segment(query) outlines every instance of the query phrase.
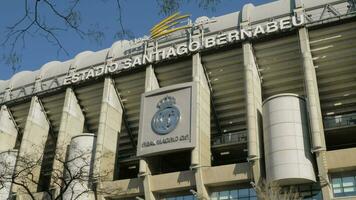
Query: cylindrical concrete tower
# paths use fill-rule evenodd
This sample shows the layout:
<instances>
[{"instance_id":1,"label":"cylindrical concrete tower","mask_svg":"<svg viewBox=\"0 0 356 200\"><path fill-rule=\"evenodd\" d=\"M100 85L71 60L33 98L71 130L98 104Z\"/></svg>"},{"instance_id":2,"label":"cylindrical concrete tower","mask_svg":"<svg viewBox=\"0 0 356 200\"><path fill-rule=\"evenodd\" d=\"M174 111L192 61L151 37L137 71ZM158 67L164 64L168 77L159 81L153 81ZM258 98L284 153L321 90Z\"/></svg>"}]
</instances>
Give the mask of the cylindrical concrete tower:
<instances>
[{"instance_id":1,"label":"cylindrical concrete tower","mask_svg":"<svg viewBox=\"0 0 356 200\"><path fill-rule=\"evenodd\" d=\"M310 150L308 121L307 118L305 100L297 95L293 94L282 94L269 97L263 104L263 117L264 145L266 164L266 168L267 182L276 182L281 185L299 184L308 182L315 181L315 174L313 166L313 158Z\"/></svg>"},{"instance_id":2,"label":"cylindrical concrete tower","mask_svg":"<svg viewBox=\"0 0 356 200\"><path fill-rule=\"evenodd\" d=\"M68 156L66 161L68 170L65 171L65 178L67 182L71 181L71 182L68 188L64 193L64 199L71 199L86 200L91 199L90 197L91 195L89 191L89 185L92 167L93 167L93 159L92 161L93 153L93 148L95 140L95 134L84 133L86 134L79 135L72 138L69 148Z\"/></svg>"},{"instance_id":3,"label":"cylindrical concrete tower","mask_svg":"<svg viewBox=\"0 0 356 200\"><path fill-rule=\"evenodd\" d=\"M17 158L18 152L17 150L10 150L8 151L0 152L0 178L3 185L1 186L0 187L0 200L7 199L10 197L11 191L12 182L11 178L14 172Z\"/></svg>"}]
</instances>

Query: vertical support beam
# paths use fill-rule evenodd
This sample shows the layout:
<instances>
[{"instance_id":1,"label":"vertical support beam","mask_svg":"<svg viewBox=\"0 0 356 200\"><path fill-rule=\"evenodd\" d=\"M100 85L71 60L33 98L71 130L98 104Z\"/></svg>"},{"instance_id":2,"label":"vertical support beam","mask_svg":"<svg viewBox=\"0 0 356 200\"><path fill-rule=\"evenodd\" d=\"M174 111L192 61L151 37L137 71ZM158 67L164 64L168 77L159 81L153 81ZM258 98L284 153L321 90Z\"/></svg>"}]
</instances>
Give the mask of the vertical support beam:
<instances>
[{"instance_id":1,"label":"vertical support beam","mask_svg":"<svg viewBox=\"0 0 356 200\"><path fill-rule=\"evenodd\" d=\"M114 177L114 171L115 163L117 143L116 139L121 130L122 118L123 110L120 103L119 98L116 93L115 89L114 84L111 78L107 77L104 82L104 87L100 113L96 145L94 166L95 166L94 172L100 180L98 181L112 181Z\"/></svg>"},{"instance_id":2,"label":"vertical support beam","mask_svg":"<svg viewBox=\"0 0 356 200\"><path fill-rule=\"evenodd\" d=\"M156 198L152 191L151 172L149 165L146 159L142 158L139 162L139 176L142 177L143 181L144 190L145 196L145 200L155 200ZM159 84L152 65L150 65L146 67L145 84L145 92L148 92L159 88Z\"/></svg>"},{"instance_id":3,"label":"vertical support beam","mask_svg":"<svg viewBox=\"0 0 356 200\"><path fill-rule=\"evenodd\" d=\"M11 150L15 147L16 140L18 133L18 129L17 131L16 125L13 119L12 118L11 114L7 107L4 104L2 107L1 105L0 116L0 152Z\"/></svg>"},{"instance_id":4,"label":"vertical support beam","mask_svg":"<svg viewBox=\"0 0 356 200\"><path fill-rule=\"evenodd\" d=\"M263 173L261 154L263 148L260 141L262 137L262 98L261 81L257 67L256 61L253 50L251 42L247 40L242 43L244 64L244 82L245 86L246 118L247 128L248 150L248 157L247 159L250 164L253 180L257 185L262 177L262 171ZM254 8L253 4L246 4L243 8L242 13L242 17L240 25L240 28L247 30L250 25L250 15Z\"/></svg>"},{"instance_id":5,"label":"vertical support beam","mask_svg":"<svg viewBox=\"0 0 356 200\"><path fill-rule=\"evenodd\" d=\"M211 166L211 155L210 124L210 91L207 79L205 75L204 69L201 62L201 58L199 53L193 55L192 60L192 69L193 81L199 83L197 89L198 109L197 118L198 116L197 124L198 130L193 130L197 133L196 146L192 151L191 160L191 167L195 172L196 187L198 196L202 198L209 199L208 191L204 183L203 174L203 168Z\"/></svg>"},{"instance_id":6,"label":"vertical support beam","mask_svg":"<svg viewBox=\"0 0 356 200\"><path fill-rule=\"evenodd\" d=\"M307 107L311 132L312 144L312 151L315 153L319 175L318 174L324 199L331 199L331 188L329 183L327 163L326 156L326 148L322 117L319 96L315 67L313 63L310 49L308 32L305 26L298 29L300 45L303 60L304 82L307 99Z\"/></svg>"},{"instance_id":7,"label":"vertical support beam","mask_svg":"<svg viewBox=\"0 0 356 200\"><path fill-rule=\"evenodd\" d=\"M58 138L57 140L55 157L53 165L53 169L57 172L52 174L51 186L55 186L54 181L59 182L55 179L63 176L59 173L63 171L63 163L59 162L65 160L67 154L67 150L70 143L72 137L79 135L83 133L84 121L84 116L82 111L78 103L78 101L72 89L67 87L66 91L64 103L61 117L60 126L58 133Z\"/></svg>"},{"instance_id":8,"label":"vertical support beam","mask_svg":"<svg viewBox=\"0 0 356 200\"><path fill-rule=\"evenodd\" d=\"M248 40L242 44L243 51L244 65L245 98L246 108L246 115L248 146L248 160L251 164L254 182L257 184L261 178L262 164L261 153L262 149L260 140L262 135L261 126L262 107L261 84L261 80L257 68L255 61L255 57L253 52L252 45Z\"/></svg>"},{"instance_id":9,"label":"vertical support beam","mask_svg":"<svg viewBox=\"0 0 356 200\"><path fill-rule=\"evenodd\" d=\"M19 158L17 163L16 170L18 172L22 171L19 181L23 181L26 182L27 188L32 192L36 192L37 190L40 174L40 169L41 167L44 149L48 134L50 125L45 112L37 96L33 96L31 102L31 104L25 126L23 136L20 147L19 154ZM26 193L22 188L18 187L16 191L18 191L21 193ZM28 162L34 165L32 166L28 166ZM26 178L21 176L27 176Z\"/></svg>"}]
</instances>

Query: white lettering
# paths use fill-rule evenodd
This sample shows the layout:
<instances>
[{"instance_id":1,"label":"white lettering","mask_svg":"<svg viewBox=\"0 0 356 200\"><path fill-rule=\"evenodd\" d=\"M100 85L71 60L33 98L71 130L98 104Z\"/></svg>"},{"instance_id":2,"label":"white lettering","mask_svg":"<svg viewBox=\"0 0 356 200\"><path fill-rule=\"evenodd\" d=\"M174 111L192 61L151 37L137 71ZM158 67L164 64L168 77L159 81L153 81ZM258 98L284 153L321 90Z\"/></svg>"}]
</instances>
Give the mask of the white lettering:
<instances>
[{"instance_id":1,"label":"white lettering","mask_svg":"<svg viewBox=\"0 0 356 200\"><path fill-rule=\"evenodd\" d=\"M124 65L123 69L126 69L131 67L132 65L132 59L127 59L124 61Z\"/></svg>"},{"instance_id":2,"label":"white lettering","mask_svg":"<svg viewBox=\"0 0 356 200\"><path fill-rule=\"evenodd\" d=\"M224 34L221 34L217 36L217 43L216 41L217 45L222 45L227 43L227 36L224 32Z\"/></svg>"},{"instance_id":3,"label":"white lettering","mask_svg":"<svg viewBox=\"0 0 356 200\"><path fill-rule=\"evenodd\" d=\"M192 41L189 45L188 49L189 49L190 52L194 52L200 49L201 45L200 42L196 41Z\"/></svg>"},{"instance_id":4,"label":"white lettering","mask_svg":"<svg viewBox=\"0 0 356 200\"><path fill-rule=\"evenodd\" d=\"M183 45L178 45L177 49L177 53L178 55L182 55L188 53L187 45L185 44L181 44Z\"/></svg>"},{"instance_id":5,"label":"white lettering","mask_svg":"<svg viewBox=\"0 0 356 200\"><path fill-rule=\"evenodd\" d=\"M80 81L80 74L78 73L74 74L72 77L72 81L70 82L75 83L79 81Z\"/></svg>"},{"instance_id":6,"label":"white lettering","mask_svg":"<svg viewBox=\"0 0 356 200\"><path fill-rule=\"evenodd\" d=\"M228 40L229 42L238 41L239 39L239 31L235 30L228 33Z\"/></svg>"},{"instance_id":7,"label":"white lettering","mask_svg":"<svg viewBox=\"0 0 356 200\"><path fill-rule=\"evenodd\" d=\"M71 83L72 76L71 78L71 76L67 76L67 78L66 76L63 82L63 85L67 85Z\"/></svg>"},{"instance_id":8,"label":"white lettering","mask_svg":"<svg viewBox=\"0 0 356 200\"><path fill-rule=\"evenodd\" d=\"M255 29L253 35L255 37L260 34L264 34L265 32L261 25L258 25Z\"/></svg>"},{"instance_id":9,"label":"white lettering","mask_svg":"<svg viewBox=\"0 0 356 200\"><path fill-rule=\"evenodd\" d=\"M272 22L267 23L266 27L267 25L267 33L271 33L277 31L278 29L278 27L277 22L274 21Z\"/></svg>"},{"instance_id":10,"label":"white lettering","mask_svg":"<svg viewBox=\"0 0 356 200\"><path fill-rule=\"evenodd\" d=\"M205 40L205 48L209 48L215 46L216 45L215 41L215 37L213 36L209 37L206 37Z\"/></svg>"},{"instance_id":11,"label":"white lettering","mask_svg":"<svg viewBox=\"0 0 356 200\"><path fill-rule=\"evenodd\" d=\"M284 19L280 20L280 30L287 29L287 28L291 28L291 26L290 19Z\"/></svg>"},{"instance_id":12,"label":"white lettering","mask_svg":"<svg viewBox=\"0 0 356 200\"><path fill-rule=\"evenodd\" d=\"M133 62L132 65L133 67L137 65L141 65L141 61L140 57L135 57Z\"/></svg>"},{"instance_id":13,"label":"white lettering","mask_svg":"<svg viewBox=\"0 0 356 200\"><path fill-rule=\"evenodd\" d=\"M245 40L245 36L249 38L253 37L252 36L252 32L250 31L244 30L246 29L242 29L240 30L241 36L242 41L244 38Z\"/></svg>"},{"instance_id":14,"label":"white lettering","mask_svg":"<svg viewBox=\"0 0 356 200\"><path fill-rule=\"evenodd\" d=\"M104 74L104 67L102 66L100 66L96 68L96 71L95 76L100 76Z\"/></svg>"},{"instance_id":15,"label":"white lettering","mask_svg":"<svg viewBox=\"0 0 356 200\"><path fill-rule=\"evenodd\" d=\"M296 27L300 26L304 24L304 15L300 15L299 23L297 20L297 17L295 16L292 17L292 25Z\"/></svg>"},{"instance_id":16,"label":"white lettering","mask_svg":"<svg viewBox=\"0 0 356 200\"><path fill-rule=\"evenodd\" d=\"M117 63L111 63L109 67L108 65L108 72L111 73L116 72L114 71L118 70L119 67Z\"/></svg>"},{"instance_id":17,"label":"white lettering","mask_svg":"<svg viewBox=\"0 0 356 200\"><path fill-rule=\"evenodd\" d=\"M89 69L85 78L86 79L93 78L95 75L95 73L94 69Z\"/></svg>"},{"instance_id":18,"label":"white lettering","mask_svg":"<svg viewBox=\"0 0 356 200\"><path fill-rule=\"evenodd\" d=\"M172 47L170 47L167 52L166 57L167 58L171 57L172 56L176 56L177 55L175 49Z\"/></svg>"},{"instance_id":19,"label":"white lettering","mask_svg":"<svg viewBox=\"0 0 356 200\"><path fill-rule=\"evenodd\" d=\"M159 61L160 59L164 59L165 57L165 51L161 50L157 50L155 53L155 61Z\"/></svg>"},{"instance_id":20,"label":"white lettering","mask_svg":"<svg viewBox=\"0 0 356 200\"><path fill-rule=\"evenodd\" d=\"M150 63L152 62L152 53L147 54L149 55L145 54L143 56L143 64Z\"/></svg>"}]
</instances>

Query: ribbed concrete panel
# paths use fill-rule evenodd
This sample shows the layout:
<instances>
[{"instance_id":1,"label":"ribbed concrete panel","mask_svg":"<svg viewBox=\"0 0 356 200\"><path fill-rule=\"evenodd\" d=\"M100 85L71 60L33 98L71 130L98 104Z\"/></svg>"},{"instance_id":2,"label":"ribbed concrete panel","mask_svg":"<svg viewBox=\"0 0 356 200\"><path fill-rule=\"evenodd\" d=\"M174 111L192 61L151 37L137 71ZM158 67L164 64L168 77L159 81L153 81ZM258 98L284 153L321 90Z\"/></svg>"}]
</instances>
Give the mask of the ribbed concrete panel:
<instances>
[{"instance_id":1,"label":"ribbed concrete panel","mask_svg":"<svg viewBox=\"0 0 356 200\"><path fill-rule=\"evenodd\" d=\"M46 111L46 113L51 124L52 131L57 132L59 131L60 121L62 115L63 105L64 105L65 93L63 92L55 95L49 96L48 96L41 98L41 101Z\"/></svg>"},{"instance_id":2,"label":"ribbed concrete panel","mask_svg":"<svg viewBox=\"0 0 356 200\"><path fill-rule=\"evenodd\" d=\"M101 81L100 82L86 86L75 88L74 91L77 96L78 102L82 109L83 113L85 117L85 124L84 129L88 129L85 131L89 131L97 134L99 122L99 117L100 113L101 105L103 90L104 83Z\"/></svg>"},{"instance_id":3,"label":"ribbed concrete panel","mask_svg":"<svg viewBox=\"0 0 356 200\"><path fill-rule=\"evenodd\" d=\"M18 128L19 133L18 134L16 143L15 148L18 149L19 149L21 142L23 133L26 123L26 121L30 107L30 102L25 102L27 103L17 104L19 105L9 106L8 108L10 111L13 117Z\"/></svg>"},{"instance_id":4,"label":"ribbed concrete panel","mask_svg":"<svg viewBox=\"0 0 356 200\"><path fill-rule=\"evenodd\" d=\"M294 36L281 37L277 39L254 43L254 48L258 66L261 71L262 75L262 86L263 100L271 96L282 93L294 93L300 95L304 95L303 82L303 73L301 65L301 58L298 38L297 35L292 35Z\"/></svg>"},{"instance_id":5,"label":"ribbed concrete panel","mask_svg":"<svg viewBox=\"0 0 356 200\"><path fill-rule=\"evenodd\" d=\"M47 118L50 123L50 128L47 140L45 145L41 169L40 184L40 188L43 189L49 186L50 178L55 157L56 145L62 114L65 98L65 94L64 92L52 96L48 96L41 98L41 101L46 113Z\"/></svg>"},{"instance_id":6,"label":"ribbed concrete panel","mask_svg":"<svg viewBox=\"0 0 356 200\"><path fill-rule=\"evenodd\" d=\"M314 64L316 67L316 73L318 80L319 93L322 111L323 116L330 115L339 115L356 112L356 66L356 22L341 25L309 31L310 43Z\"/></svg>"},{"instance_id":7,"label":"ribbed concrete panel","mask_svg":"<svg viewBox=\"0 0 356 200\"><path fill-rule=\"evenodd\" d=\"M298 184L312 182L316 180L312 163L313 158L312 157L309 139L309 132L305 101L296 95L292 94L283 94L270 97L263 103L263 123L266 165L266 177L268 182L276 182L281 185L290 184Z\"/></svg>"},{"instance_id":8,"label":"ribbed concrete panel","mask_svg":"<svg viewBox=\"0 0 356 200\"><path fill-rule=\"evenodd\" d=\"M217 116L221 129L222 133L230 133L242 131L246 130L246 125L245 112L246 114L245 106L243 74L243 64L242 49L235 49L233 50L225 51L220 53L208 54L202 56L202 62L207 71L213 92L214 106L216 110ZM212 138L218 135L218 130L214 120L214 116L210 116L212 120L211 125Z\"/></svg>"},{"instance_id":9,"label":"ribbed concrete panel","mask_svg":"<svg viewBox=\"0 0 356 200\"><path fill-rule=\"evenodd\" d=\"M121 127L121 132L118 147L118 157L123 158L132 156L136 155L136 150L133 146L130 139L128 133L131 132L133 136L135 144L137 142L137 138L139 126L139 116L141 99L141 95L145 90L145 73L147 73L144 70L123 76L118 76L120 77L115 78L116 87L118 91L125 110L126 111L124 116L126 119L129 130L128 130L123 123Z\"/></svg>"},{"instance_id":10,"label":"ribbed concrete panel","mask_svg":"<svg viewBox=\"0 0 356 200\"><path fill-rule=\"evenodd\" d=\"M155 66L155 71L160 87L163 87L175 84L188 82L192 81L192 63L191 59L187 59L189 60L180 61L175 63L166 63Z\"/></svg>"}]
</instances>

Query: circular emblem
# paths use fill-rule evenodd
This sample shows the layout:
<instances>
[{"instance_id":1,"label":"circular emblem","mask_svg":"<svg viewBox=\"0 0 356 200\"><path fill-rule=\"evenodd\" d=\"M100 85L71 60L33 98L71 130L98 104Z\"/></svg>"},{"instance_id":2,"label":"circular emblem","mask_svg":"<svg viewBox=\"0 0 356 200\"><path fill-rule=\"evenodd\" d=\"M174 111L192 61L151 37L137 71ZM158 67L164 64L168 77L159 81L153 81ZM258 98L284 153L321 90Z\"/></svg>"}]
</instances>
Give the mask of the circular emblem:
<instances>
[{"instance_id":1,"label":"circular emblem","mask_svg":"<svg viewBox=\"0 0 356 200\"><path fill-rule=\"evenodd\" d=\"M175 129L180 119L180 112L178 108L174 105L176 102L175 98L170 96L165 96L162 100L161 99L157 105L158 110L153 117L151 121L151 126L153 131L158 134L160 135L164 135L169 133Z\"/></svg>"}]
</instances>

